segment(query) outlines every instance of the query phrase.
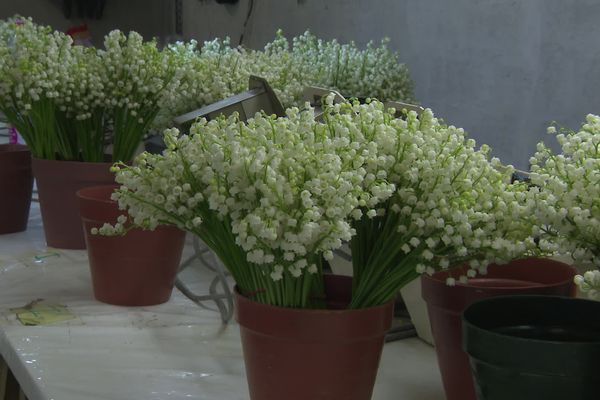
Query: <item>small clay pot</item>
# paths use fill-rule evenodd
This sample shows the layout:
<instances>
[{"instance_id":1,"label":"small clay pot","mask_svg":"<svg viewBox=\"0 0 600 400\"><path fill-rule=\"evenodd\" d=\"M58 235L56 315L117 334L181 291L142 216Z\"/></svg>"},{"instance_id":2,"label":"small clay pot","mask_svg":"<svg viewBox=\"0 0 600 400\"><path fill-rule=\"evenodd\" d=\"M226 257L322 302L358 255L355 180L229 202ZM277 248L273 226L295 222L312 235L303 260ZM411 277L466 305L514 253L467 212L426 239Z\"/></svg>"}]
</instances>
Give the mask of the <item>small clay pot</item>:
<instances>
[{"instance_id":1,"label":"small clay pot","mask_svg":"<svg viewBox=\"0 0 600 400\"><path fill-rule=\"evenodd\" d=\"M47 245L51 247L66 249L85 249L85 241L79 211L76 194L79 189L91 186L114 184L115 174L110 172L111 162L99 163L68 161L48 160L33 158L32 162L34 174L37 184L43 224Z\"/></svg>"},{"instance_id":2,"label":"small clay pot","mask_svg":"<svg viewBox=\"0 0 600 400\"><path fill-rule=\"evenodd\" d=\"M31 154L28 148L24 145L12 144L4 144L0 146L0 234L20 232L26 230L30 207L32 191L33 181L31 166Z\"/></svg>"},{"instance_id":3,"label":"small clay pot","mask_svg":"<svg viewBox=\"0 0 600 400\"><path fill-rule=\"evenodd\" d=\"M371 397L386 332L390 329L393 313L393 301L381 306L353 310L339 309L341 303L348 304L350 300L352 281L349 277L326 275L325 286L327 301L336 309L293 309L262 304L243 296L236 289L236 318L239 324L251 400L296 400L319 399L369 400Z\"/></svg>"},{"instance_id":4,"label":"small clay pot","mask_svg":"<svg viewBox=\"0 0 600 400\"><path fill-rule=\"evenodd\" d=\"M95 298L105 303L126 306L145 306L163 303L169 300L179 267L186 233L173 226L160 226L154 231L135 229L129 230L124 236L106 236L90 234L91 229L100 227L105 223L114 224L124 211L119 210L116 202L110 199L111 194L117 186L112 185L85 188L77 192L87 247Z\"/></svg>"}]
</instances>

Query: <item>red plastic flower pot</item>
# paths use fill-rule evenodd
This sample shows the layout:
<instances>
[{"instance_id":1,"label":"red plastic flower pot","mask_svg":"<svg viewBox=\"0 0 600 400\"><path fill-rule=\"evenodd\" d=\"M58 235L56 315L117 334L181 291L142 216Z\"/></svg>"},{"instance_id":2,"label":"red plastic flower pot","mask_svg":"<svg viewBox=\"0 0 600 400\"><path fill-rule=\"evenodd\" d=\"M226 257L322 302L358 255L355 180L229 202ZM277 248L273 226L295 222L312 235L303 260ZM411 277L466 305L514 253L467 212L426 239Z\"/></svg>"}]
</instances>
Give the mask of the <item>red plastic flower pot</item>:
<instances>
[{"instance_id":1,"label":"red plastic flower pot","mask_svg":"<svg viewBox=\"0 0 600 400\"><path fill-rule=\"evenodd\" d=\"M27 147L23 145L9 144L0 145L0 234L12 233L24 231L27 227L27 223L29 214L31 199L33 180L31 168L31 154Z\"/></svg>"},{"instance_id":2,"label":"red plastic flower pot","mask_svg":"<svg viewBox=\"0 0 600 400\"><path fill-rule=\"evenodd\" d=\"M464 310L473 303L479 300L496 296L526 294L574 296L573 278L576 273L575 268L563 263L547 259L529 258L512 261L504 265L489 265L487 275L472 279L466 284L458 284L452 287L445 284L448 277L458 277L465 274L467 267L438 272L431 276L422 276L422 294L427 303L439 366L441 373L447 400L475 400L476 396L468 357L462 348L463 339L461 318Z\"/></svg>"},{"instance_id":3,"label":"red plastic flower pot","mask_svg":"<svg viewBox=\"0 0 600 400\"><path fill-rule=\"evenodd\" d=\"M171 226L159 226L155 231L147 231L139 229L132 229L122 236L110 236L94 235L90 233L92 228L99 228L105 223L116 224L118 216L125 213L120 211L116 202L110 199L111 194L117 186L112 185L86 188L77 192L87 247L95 298L100 301L111 304L127 306L145 306L163 303L169 300L178 270L185 239L185 232Z\"/></svg>"},{"instance_id":4,"label":"red plastic flower pot","mask_svg":"<svg viewBox=\"0 0 600 400\"><path fill-rule=\"evenodd\" d=\"M338 276L326 276L325 284L328 303L338 305L332 309L296 309L279 307L258 303L242 295L236 289L236 318L239 323L250 395L251 400L306 400L310 399L337 400L369 400L371 397L386 333L390 329L393 313L393 302L379 306L355 310L339 309L339 304L348 304L351 293L351 278Z\"/></svg>"},{"instance_id":5,"label":"red plastic flower pot","mask_svg":"<svg viewBox=\"0 0 600 400\"><path fill-rule=\"evenodd\" d=\"M44 229L47 245L55 248L74 249L85 249L85 243L76 195L77 190L87 187L110 184L114 184L114 175L110 170L112 163L100 163L48 160L33 158L32 162L34 175L36 179Z\"/></svg>"}]
</instances>

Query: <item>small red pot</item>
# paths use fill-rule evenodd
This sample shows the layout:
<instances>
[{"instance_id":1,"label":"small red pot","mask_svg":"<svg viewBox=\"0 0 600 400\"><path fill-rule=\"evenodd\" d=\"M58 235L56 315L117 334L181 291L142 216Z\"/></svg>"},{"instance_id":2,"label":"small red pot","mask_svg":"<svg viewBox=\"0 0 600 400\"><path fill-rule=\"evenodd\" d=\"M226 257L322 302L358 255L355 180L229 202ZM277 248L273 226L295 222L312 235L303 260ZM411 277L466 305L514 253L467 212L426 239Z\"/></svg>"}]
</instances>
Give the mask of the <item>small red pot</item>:
<instances>
[{"instance_id":1,"label":"small red pot","mask_svg":"<svg viewBox=\"0 0 600 400\"><path fill-rule=\"evenodd\" d=\"M155 231L147 231L139 229L132 229L122 236L112 236L92 235L90 232L93 227L99 228L106 222L113 224L117 222L118 216L126 212L119 210L116 201L109 200L116 185L85 188L77 192L87 247L95 298L105 303L127 306L145 306L163 303L169 300L178 270L185 239L185 232L171 226L159 226Z\"/></svg>"},{"instance_id":2,"label":"small red pot","mask_svg":"<svg viewBox=\"0 0 600 400\"><path fill-rule=\"evenodd\" d=\"M110 170L112 163L100 163L48 160L33 158L32 163L34 175L36 179L44 229L47 245L55 248L72 249L85 249L85 243L78 206L76 194L78 190L86 187L109 184L114 184L114 175Z\"/></svg>"},{"instance_id":3,"label":"small red pot","mask_svg":"<svg viewBox=\"0 0 600 400\"><path fill-rule=\"evenodd\" d=\"M11 144L4 144L0 146L0 234L20 232L26 230L30 207L33 182L31 166L31 154L27 147L23 145Z\"/></svg>"},{"instance_id":4,"label":"small red pot","mask_svg":"<svg viewBox=\"0 0 600 400\"><path fill-rule=\"evenodd\" d=\"M472 279L466 284L461 284L451 287L446 284L446 279L451 276L457 278L467 272L467 267L438 272L430 276L424 275L422 279L422 294L427 303L439 366L441 373L447 400L477 400L476 396L468 356L463 350L462 313L471 304L482 299L497 296L526 294L541 295L574 296L573 278L576 273L575 268L563 263L547 259L528 258L513 261L505 265L489 265L487 275Z\"/></svg>"},{"instance_id":5,"label":"small red pot","mask_svg":"<svg viewBox=\"0 0 600 400\"><path fill-rule=\"evenodd\" d=\"M244 297L236 289L236 318L239 324L251 400L306 400L310 399L337 400L369 400L371 397L386 333L390 329L393 312L393 301L384 305L357 310L337 309L292 309L261 304ZM325 284L328 303L349 303L351 294L351 277L326 276Z\"/></svg>"}]
</instances>

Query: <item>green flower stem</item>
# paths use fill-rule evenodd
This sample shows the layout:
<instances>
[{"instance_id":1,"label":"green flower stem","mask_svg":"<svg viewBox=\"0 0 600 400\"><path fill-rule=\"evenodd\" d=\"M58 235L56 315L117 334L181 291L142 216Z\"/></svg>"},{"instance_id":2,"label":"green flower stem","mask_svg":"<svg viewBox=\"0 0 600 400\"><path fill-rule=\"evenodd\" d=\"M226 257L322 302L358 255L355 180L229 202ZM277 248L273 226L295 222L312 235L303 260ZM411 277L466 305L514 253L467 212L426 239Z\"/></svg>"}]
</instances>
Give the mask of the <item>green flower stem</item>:
<instances>
[{"instance_id":1,"label":"green flower stem","mask_svg":"<svg viewBox=\"0 0 600 400\"><path fill-rule=\"evenodd\" d=\"M31 108L27 113L23 113L17 108L16 98L10 106L3 105L2 110L11 124L14 125L30 148L35 158L47 159L78 160L79 154L75 139L68 134L62 115L55 103L53 99L42 98L32 103Z\"/></svg>"},{"instance_id":2,"label":"green flower stem","mask_svg":"<svg viewBox=\"0 0 600 400\"><path fill-rule=\"evenodd\" d=\"M364 308L383 304L393 299L396 295L399 289L418 277L419 275L416 271L416 265L415 258L412 254L404 257L399 263L388 265L393 269L380 283L380 285L365 293L368 294L360 299L358 298L354 299L349 308Z\"/></svg>"},{"instance_id":3,"label":"green flower stem","mask_svg":"<svg viewBox=\"0 0 600 400\"><path fill-rule=\"evenodd\" d=\"M398 256L403 254L403 250L401 248L404 241L402 236L396 233L384 239L380 237L377 239L386 241L388 245L382 246L377 252L373 250L375 246L368 247L368 254L360 258L367 260L363 267L365 272L367 273L362 275L357 283L357 291L359 291L363 288L378 286L390 265ZM355 240L361 240L361 238L357 235ZM388 243L394 243L391 245Z\"/></svg>"},{"instance_id":4,"label":"green flower stem","mask_svg":"<svg viewBox=\"0 0 600 400\"><path fill-rule=\"evenodd\" d=\"M350 244L352 250L354 275L353 290L353 298L349 308L360 308L380 304L394 297L399 288L413 279L417 274L415 269L418 257L425 248L425 244L421 243L408 254L403 254L402 245L411 237L411 233L401 234L396 231L400 217L397 213L387 210L384 217L369 218L364 216L354 224L357 233Z\"/></svg>"},{"instance_id":5,"label":"green flower stem","mask_svg":"<svg viewBox=\"0 0 600 400\"><path fill-rule=\"evenodd\" d=\"M129 110L125 108L120 108L114 111L114 123L113 156L113 162L122 161L127 162L131 160L149 127L154 120L159 110L157 106L151 109L140 111L137 115L132 116ZM139 118L142 118L143 122L138 122Z\"/></svg>"},{"instance_id":6,"label":"green flower stem","mask_svg":"<svg viewBox=\"0 0 600 400\"><path fill-rule=\"evenodd\" d=\"M360 284L357 290L353 295L353 299L348 308L353 309L368 307L385 303L394 297L400 288L418 276L415 269L416 263L414 259L415 257L411 254L388 264L380 269L386 271L385 275L368 287Z\"/></svg>"},{"instance_id":7,"label":"green flower stem","mask_svg":"<svg viewBox=\"0 0 600 400\"><path fill-rule=\"evenodd\" d=\"M394 299L398 292L398 288L401 288L421 276L413 270L411 270L402 275L401 279L394 280L390 280L386 287L382 288L381 292L372 294L370 301L363 303L365 304L357 307L358 308L371 307L386 303Z\"/></svg>"},{"instance_id":8,"label":"green flower stem","mask_svg":"<svg viewBox=\"0 0 600 400\"><path fill-rule=\"evenodd\" d=\"M53 99L44 98L32 103L31 110L26 114L21 113L15 106L7 106L3 105L0 107L9 121L23 137L35 157L43 159L54 159L74 161L103 162L104 142L103 117L102 112L95 112L90 119L76 120L59 111Z\"/></svg>"},{"instance_id":9,"label":"green flower stem","mask_svg":"<svg viewBox=\"0 0 600 400\"><path fill-rule=\"evenodd\" d=\"M103 162L105 149L104 137L103 114L102 110L98 110L92 113L92 117L82 120L76 120L64 121L63 124L71 129L70 135L73 136L73 140L75 147L80 149L81 155L80 160L88 162Z\"/></svg>"}]
</instances>

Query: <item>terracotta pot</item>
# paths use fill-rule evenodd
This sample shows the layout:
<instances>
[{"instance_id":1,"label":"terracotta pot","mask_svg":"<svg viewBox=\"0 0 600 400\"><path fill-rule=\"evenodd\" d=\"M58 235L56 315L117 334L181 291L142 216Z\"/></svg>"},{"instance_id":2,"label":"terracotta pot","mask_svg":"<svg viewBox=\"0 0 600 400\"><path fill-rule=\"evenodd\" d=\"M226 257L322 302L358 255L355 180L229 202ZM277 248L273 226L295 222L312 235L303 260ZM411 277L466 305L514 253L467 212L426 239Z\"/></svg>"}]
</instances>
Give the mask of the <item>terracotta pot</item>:
<instances>
[{"instance_id":1,"label":"terracotta pot","mask_svg":"<svg viewBox=\"0 0 600 400\"><path fill-rule=\"evenodd\" d=\"M479 301L468 307L464 314L463 325L465 340L465 349L470 356L472 369L476 383L477 399L482 400L529 400L533 399L554 400L576 399L581 400L597 400L600 396L600 381L597 368L600 357L600 318L600 302L553 296L503 296Z\"/></svg>"},{"instance_id":2,"label":"terracotta pot","mask_svg":"<svg viewBox=\"0 0 600 400\"><path fill-rule=\"evenodd\" d=\"M326 292L329 303L336 304L335 309L295 309L272 306L255 302L241 295L236 290L236 318L239 323L250 395L251 400L305 400L309 399L338 400L367 400L371 398L386 331L390 328L393 312L393 302L380 306L356 310L338 309L341 303L348 304L351 293L351 277L326 276Z\"/></svg>"},{"instance_id":3,"label":"terracotta pot","mask_svg":"<svg viewBox=\"0 0 600 400\"><path fill-rule=\"evenodd\" d=\"M92 235L90 232L93 227L99 228L106 222L113 224L117 222L118 216L125 213L118 209L117 203L109 199L116 185L85 188L77 192L87 247L95 298L100 301L111 304L127 306L145 306L163 303L169 300L178 270L185 239L185 232L170 226L159 226L155 231L146 231L139 229L132 229L122 236L112 236Z\"/></svg>"},{"instance_id":4,"label":"terracotta pot","mask_svg":"<svg viewBox=\"0 0 600 400\"><path fill-rule=\"evenodd\" d=\"M468 357L462 348L462 326L461 317L463 312L470 304L482 299L497 296L515 294L543 294L567 296L574 295L573 277L577 273L573 267L560 262L547 259L529 258L514 261L505 265L490 265L486 276L473 279L467 284L461 284L451 287L446 284L446 278L450 276L458 277L466 272L467 267L439 272L431 276L422 276L422 293L426 301L436 348L438 363L441 373L447 400L475 400L476 398Z\"/></svg>"},{"instance_id":5,"label":"terracotta pot","mask_svg":"<svg viewBox=\"0 0 600 400\"><path fill-rule=\"evenodd\" d=\"M33 158L32 162L34 175L36 179L44 229L47 245L55 248L72 249L85 249L85 243L77 201L76 192L85 187L107 184L114 184L114 175L110 170L112 163L96 163L48 160Z\"/></svg>"},{"instance_id":6,"label":"terracotta pot","mask_svg":"<svg viewBox=\"0 0 600 400\"><path fill-rule=\"evenodd\" d=\"M11 144L0 145L0 234L12 233L26 230L30 207L33 182L31 167L31 154L27 147L23 145Z\"/></svg>"}]
</instances>

